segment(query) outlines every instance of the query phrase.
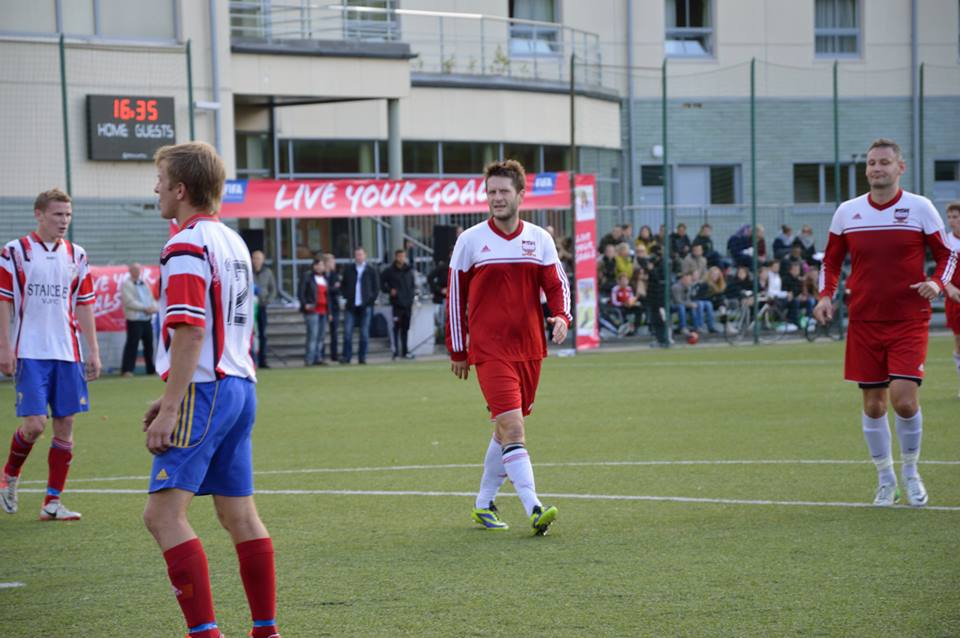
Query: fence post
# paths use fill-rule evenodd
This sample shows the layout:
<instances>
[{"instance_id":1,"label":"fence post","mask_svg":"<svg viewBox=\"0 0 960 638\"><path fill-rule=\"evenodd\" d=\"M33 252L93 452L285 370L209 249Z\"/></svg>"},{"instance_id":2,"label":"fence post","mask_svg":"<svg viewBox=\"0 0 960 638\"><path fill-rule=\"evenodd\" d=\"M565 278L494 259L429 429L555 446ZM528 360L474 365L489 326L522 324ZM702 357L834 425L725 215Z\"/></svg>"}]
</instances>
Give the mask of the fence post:
<instances>
[{"instance_id":1,"label":"fence post","mask_svg":"<svg viewBox=\"0 0 960 638\"><path fill-rule=\"evenodd\" d=\"M665 57L662 64L662 124L663 166L663 227L662 264L664 283L664 318L665 346L669 348L672 341L671 293L670 278L671 271L670 262L670 253L669 230L670 226L669 211L671 198L670 193L668 154L668 128L667 105L667 58Z\"/></svg>"},{"instance_id":2,"label":"fence post","mask_svg":"<svg viewBox=\"0 0 960 638\"><path fill-rule=\"evenodd\" d=\"M841 197L841 172L839 156L839 127L838 104L838 63L835 59L833 66L833 125L834 157L835 205L838 208L842 202Z\"/></svg>"},{"instance_id":3,"label":"fence post","mask_svg":"<svg viewBox=\"0 0 960 638\"><path fill-rule=\"evenodd\" d=\"M759 335L760 327L758 319L759 315L759 280L758 275L759 263L757 229L756 186L756 141L755 108L755 65L756 59L752 57L750 65L750 141L751 183L751 220L753 287L753 310L754 314L753 331L753 344L759 343Z\"/></svg>"},{"instance_id":4,"label":"fence post","mask_svg":"<svg viewBox=\"0 0 960 638\"><path fill-rule=\"evenodd\" d=\"M924 63L919 64L918 91L918 124L917 179L916 192L921 195L925 195L924 178Z\"/></svg>"},{"instance_id":5,"label":"fence post","mask_svg":"<svg viewBox=\"0 0 960 638\"><path fill-rule=\"evenodd\" d=\"M569 101L570 133L570 176L569 180L570 200L570 223L571 233L576 244L576 202L575 179L578 169L577 163L575 113L575 53L571 52L570 61ZM573 346L576 351L578 322L574 319L573 340ZM574 261L574 280L576 280L576 265ZM570 303L576 303L575 297ZM575 289L571 294L576 295Z\"/></svg>"},{"instance_id":6,"label":"fence post","mask_svg":"<svg viewBox=\"0 0 960 638\"><path fill-rule=\"evenodd\" d=\"M195 131L195 110L193 94L192 63L192 53L191 40L188 39L186 45L187 84L189 115L189 123L190 141L196 140Z\"/></svg>"},{"instance_id":7,"label":"fence post","mask_svg":"<svg viewBox=\"0 0 960 638\"><path fill-rule=\"evenodd\" d=\"M65 64L65 44L63 32L59 38L60 81L61 89L62 117L63 121L64 156L65 168L65 185L67 193L73 196L70 148L67 86ZM73 241L73 226L68 226L68 240Z\"/></svg>"}]
</instances>

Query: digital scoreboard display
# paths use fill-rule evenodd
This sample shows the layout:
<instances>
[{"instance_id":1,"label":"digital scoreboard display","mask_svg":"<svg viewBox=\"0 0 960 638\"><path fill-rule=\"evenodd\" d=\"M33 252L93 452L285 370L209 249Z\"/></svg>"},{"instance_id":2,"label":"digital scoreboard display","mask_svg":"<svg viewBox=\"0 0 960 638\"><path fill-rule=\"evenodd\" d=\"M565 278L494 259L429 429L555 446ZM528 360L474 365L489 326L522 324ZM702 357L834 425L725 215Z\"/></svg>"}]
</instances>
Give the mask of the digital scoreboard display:
<instances>
[{"instance_id":1,"label":"digital scoreboard display","mask_svg":"<svg viewBox=\"0 0 960 638\"><path fill-rule=\"evenodd\" d=\"M88 146L88 159L93 160L126 161L151 161L156 150L162 146L175 143L174 102L173 97L87 95Z\"/></svg>"}]
</instances>

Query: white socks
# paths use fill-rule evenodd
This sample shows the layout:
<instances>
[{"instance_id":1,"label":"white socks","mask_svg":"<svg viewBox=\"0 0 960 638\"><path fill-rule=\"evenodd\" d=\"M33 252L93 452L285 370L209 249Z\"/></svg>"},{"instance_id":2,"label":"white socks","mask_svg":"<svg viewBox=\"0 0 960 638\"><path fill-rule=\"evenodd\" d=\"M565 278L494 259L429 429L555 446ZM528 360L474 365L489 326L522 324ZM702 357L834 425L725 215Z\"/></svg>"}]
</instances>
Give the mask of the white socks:
<instances>
[{"instance_id":1,"label":"white socks","mask_svg":"<svg viewBox=\"0 0 960 638\"><path fill-rule=\"evenodd\" d=\"M536 493L532 467L527 450L522 443L513 443L503 446L502 462L507 474L512 482L517 493L522 502L528 516L532 514L534 507L541 505Z\"/></svg>"},{"instance_id":2,"label":"white socks","mask_svg":"<svg viewBox=\"0 0 960 638\"><path fill-rule=\"evenodd\" d=\"M917 465L920 454L922 434L922 413L919 409L911 418L904 418L899 415L895 416L895 426L900 445L902 465L901 473L905 479L918 476Z\"/></svg>"},{"instance_id":3,"label":"white socks","mask_svg":"<svg viewBox=\"0 0 960 638\"><path fill-rule=\"evenodd\" d=\"M954 352L953 355L954 360L956 364L958 375L960 375L960 353Z\"/></svg>"},{"instance_id":4,"label":"white socks","mask_svg":"<svg viewBox=\"0 0 960 638\"><path fill-rule=\"evenodd\" d=\"M862 413L862 427L864 436L873 461L877 469L879 484L884 485L896 484L896 477L894 472L891 448L891 436L886 415L874 419Z\"/></svg>"},{"instance_id":5,"label":"white socks","mask_svg":"<svg viewBox=\"0 0 960 638\"><path fill-rule=\"evenodd\" d=\"M479 509L486 509L495 499L500 487L507 476L502 460L501 444L493 436L490 441L484 460L480 489L474 506Z\"/></svg>"}]
</instances>

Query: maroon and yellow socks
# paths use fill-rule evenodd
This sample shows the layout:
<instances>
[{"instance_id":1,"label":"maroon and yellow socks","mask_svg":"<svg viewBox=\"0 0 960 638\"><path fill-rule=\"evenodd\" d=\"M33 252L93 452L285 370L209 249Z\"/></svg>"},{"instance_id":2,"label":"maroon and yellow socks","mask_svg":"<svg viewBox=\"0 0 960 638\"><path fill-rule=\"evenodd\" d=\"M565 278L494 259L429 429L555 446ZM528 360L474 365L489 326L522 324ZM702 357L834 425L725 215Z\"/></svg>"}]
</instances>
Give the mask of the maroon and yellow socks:
<instances>
[{"instance_id":1,"label":"maroon and yellow socks","mask_svg":"<svg viewBox=\"0 0 960 638\"><path fill-rule=\"evenodd\" d=\"M27 441L18 427L12 438L8 459L3 472L8 476L19 476L23 465L26 459L33 447L33 443Z\"/></svg>"},{"instance_id":2,"label":"maroon and yellow socks","mask_svg":"<svg viewBox=\"0 0 960 638\"><path fill-rule=\"evenodd\" d=\"M64 489L72 457L73 442L53 437L48 455L48 465L49 469L47 491L44 500L44 506L53 500L59 500L61 494Z\"/></svg>"},{"instance_id":3,"label":"maroon and yellow socks","mask_svg":"<svg viewBox=\"0 0 960 638\"><path fill-rule=\"evenodd\" d=\"M269 537L243 542L236 545L241 576L251 612L253 627L250 637L255 638L267 638L277 634L276 621L276 586L273 542Z\"/></svg>"},{"instance_id":4,"label":"maroon and yellow socks","mask_svg":"<svg viewBox=\"0 0 960 638\"><path fill-rule=\"evenodd\" d=\"M191 638L218 638L220 634L215 621L207 560L201 542L197 537L167 550L163 554L168 567L168 575L189 629Z\"/></svg>"}]
</instances>

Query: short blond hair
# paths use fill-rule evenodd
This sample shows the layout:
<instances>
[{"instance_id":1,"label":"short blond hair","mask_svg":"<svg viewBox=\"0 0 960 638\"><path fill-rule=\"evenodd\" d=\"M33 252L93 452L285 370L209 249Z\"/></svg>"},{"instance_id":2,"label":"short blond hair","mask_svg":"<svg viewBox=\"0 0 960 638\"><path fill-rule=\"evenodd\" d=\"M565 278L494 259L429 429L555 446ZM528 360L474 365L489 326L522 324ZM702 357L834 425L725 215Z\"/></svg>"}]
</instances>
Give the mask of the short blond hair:
<instances>
[{"instance_id":1,"label":"short blond hair","mask_svg":"<svg viewBox=\"0 0 960 638\"><path fill-rule=\"evenodd\" d=\"M71 203L71 197L64 191L58 187L53 188L40 193L36 198L34 204L34 209L42 211L46 210L50 202L56 201L60 202Z\"/></svg>"},{"instance_id":2,"label":"short blond hair","mask_svg":"<svg viewBox=\"0 0 960 638\"><path fill-rule=\"evenodd\" d=\"M224 164L214 148L205 142L189 142L183 144L164 146L157 150L154 157L155 164L159 167L164 161L166 173L172 184L182 184L186 187L188 199L194 207L212 212L218 209L222 196L226 175Z\"/></svg>"},{"instance_id":3,"label":"short blond hair","mask_svg":"<svg viewBox=\"0 0 960 638\"><path fill-rule=\"evenodd\" d=\"M898 160L903 158L900 146L894 141L888 138L876 138L867 149L867 153L868 153L875 148L889 148L893 150Z\"/></svg>"}]
</instances>

